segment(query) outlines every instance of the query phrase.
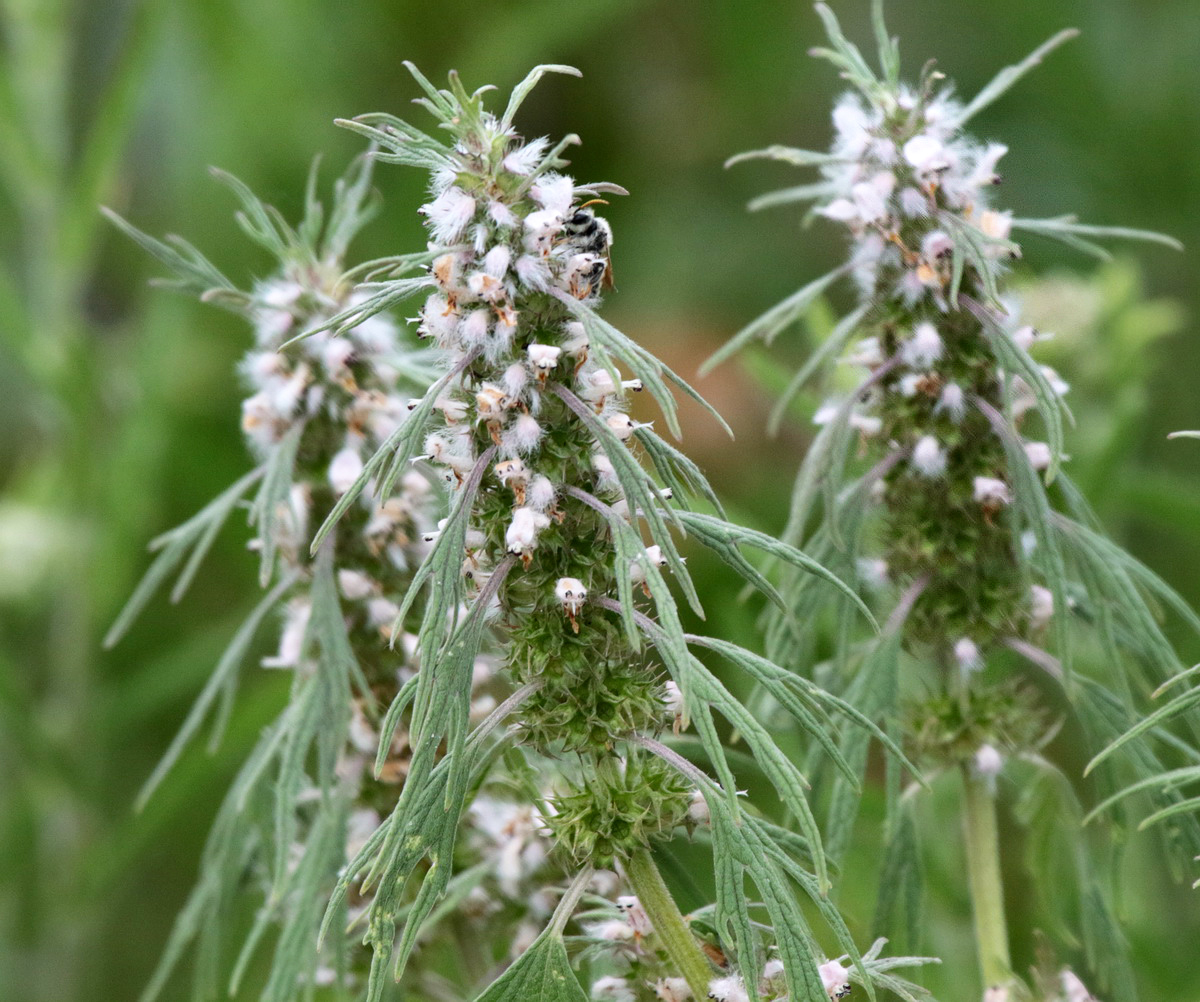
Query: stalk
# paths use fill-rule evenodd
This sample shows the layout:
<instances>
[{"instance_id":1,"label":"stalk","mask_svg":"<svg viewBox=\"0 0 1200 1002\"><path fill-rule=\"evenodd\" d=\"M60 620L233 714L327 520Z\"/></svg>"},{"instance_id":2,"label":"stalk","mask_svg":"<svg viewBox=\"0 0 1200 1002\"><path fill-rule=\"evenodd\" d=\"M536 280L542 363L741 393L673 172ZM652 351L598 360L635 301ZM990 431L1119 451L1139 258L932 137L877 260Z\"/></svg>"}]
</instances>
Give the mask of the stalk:
<instances>
[{"instance_id":1,"label":"stalk","mask_svg":"<svg viewBox=\"0 0 1200 1002\"><path fill-rule=\"evenodd\" d=\"M1012 979L1012 971L1005 914L999 848L997 816L994 796L985 778L974 774L969 763L962 763L964 789L964 832L969 888L973 908L976 945L981 972L985 988L1007 984Z\"/></svg>"},{"instance_id":2,"label":"stalk","mask_svg":"<svg viewBox=\"0 0 1200 1002\"><path fill-rule=\"evenodd\" d=\"M712 968L693 936L648 849L639 847L625 861L625 872L639 900L672 962L686 981L695 999L708 998Z\"/></svg>"}]
</instances>

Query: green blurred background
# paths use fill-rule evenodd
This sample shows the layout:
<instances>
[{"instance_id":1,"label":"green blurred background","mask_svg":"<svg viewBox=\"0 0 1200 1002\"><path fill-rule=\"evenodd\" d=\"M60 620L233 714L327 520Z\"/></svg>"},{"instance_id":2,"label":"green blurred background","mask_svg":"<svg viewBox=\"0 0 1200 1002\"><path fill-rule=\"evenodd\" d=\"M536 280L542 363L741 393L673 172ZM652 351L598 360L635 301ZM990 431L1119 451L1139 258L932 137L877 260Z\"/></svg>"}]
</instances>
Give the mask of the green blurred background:
<instances>
[{"instance_id":1,"label":"green blurred background","mask_svg":"<svg viewBox=\"0 0 1200 1002\"><path fill-rule=\"evenodd\" d=\"M411 58L436 80L457 66L468 85L512 86L537 61L576 64L585 78L549 77L524 107L518 125L528 135L579 132L585 143L571 154L578 179L619 181L632 193L606 210L616 233L610 317L689 376L713 347L784 294L835 265L842 250L833 227L798 230L799 213L746 214L750 196L805 179L780 164L721 168L728 154L777 142L820 148L828 143L830 101L842 90L829 67L804 55L822 36L810 6L775 0L441 0L437 3L306 0L4 0L0 5L0 869L0 999L15 1000L133 999L143 986L194 876L203 837L233 768L283 699L282 679L251 671L228 736L213 757L193 748L141 816L130 803L255 592L253 563L237 530L227 532L182 607L157 601L117 651L101 653L100 636L146 564L146 541L186 517L245 469L233 366L248 340L237 319L146 286L156 267L99 219L96 203L110 204L147 231L183 233L239 282L270 267L232 225L230 197L204 170L219 164L294 217L309 160L321 152L330 178L362 147L331 120L373 110L406 114L417 89L399 63ZM894 0L888 12L911 78L930 55L968 95L1063 25L1083 29L1079 38L974 122L976 132L1008 143L1002 201L1022 216L1076 212L1086 221L1162 229L1189 245L1183 255L1152 246L1107 269L1031 238L1021 272L1055 272L1057 287L1036 292L1035 307L1062 334L1051 359L1075 387L1074 470L1113 533L1196 604L1200 599L1200 445L1165 441L1166 431L1200 425L1195 389L1200 288L1193 279L1200 233L1200 10L1194 0ZM700 386L735 426L736 444L691 410L684 443L743 521L776 531L806 438L799 421L774 442L762 432L770 400L759 383L807 351L801 331L773 352L724 369ZM1147 998L1200 998L1200 897L1163 877L1150 838L1131 840L1127 920ZM952 968L970 964L966 903L952 840L932 855L926 948L940 948ZM363 257L420 248L421 175L385 165L376 176L386 207L356 248ZM715 630L752 639L753 618L717 567L697 563ZM852 922L870 924L871 818L859 826L863 867L852 867L842 901ZM867 0L836 0L848 34L868 44ZM1013 843L1013 927L1021 928L1023 890ZM967 998L949 972L930 977L946 999ZM1028 956L1032 932L1021 929L1016 944Z\"/></svg>"}]
</instances>

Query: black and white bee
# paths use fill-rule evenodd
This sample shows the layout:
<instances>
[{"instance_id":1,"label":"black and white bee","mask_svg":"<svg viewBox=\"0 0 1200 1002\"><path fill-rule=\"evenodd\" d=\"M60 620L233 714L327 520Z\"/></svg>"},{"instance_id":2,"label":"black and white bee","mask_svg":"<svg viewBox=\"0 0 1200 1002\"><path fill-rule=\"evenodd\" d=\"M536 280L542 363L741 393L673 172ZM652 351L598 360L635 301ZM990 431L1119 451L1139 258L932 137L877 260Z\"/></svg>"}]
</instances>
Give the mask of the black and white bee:
<instances>
[{"instance_id":1,"label":"black and white bee","mask_svg":"<svg viewBox=\"0 0 1200 1002\"><path fill-rule=\"evenodd\" d=\"M613 241L612 231L608 221L597 215L586 203L572 212L562 224L562 242L568 249L568 254L576 273L573 277L581 286L586 287L601 281L604 288L613 288L611 253Z\"/></svg>"}]
</instances>

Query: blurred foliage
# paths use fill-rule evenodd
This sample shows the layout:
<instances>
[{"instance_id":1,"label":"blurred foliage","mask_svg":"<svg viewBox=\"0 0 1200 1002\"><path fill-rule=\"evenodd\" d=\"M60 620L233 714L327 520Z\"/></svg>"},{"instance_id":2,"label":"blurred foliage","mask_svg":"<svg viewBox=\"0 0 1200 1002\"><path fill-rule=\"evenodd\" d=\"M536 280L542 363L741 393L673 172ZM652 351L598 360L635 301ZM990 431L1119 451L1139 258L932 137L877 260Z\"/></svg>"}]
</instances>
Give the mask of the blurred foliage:
<instances>
[{"instance_id":1,"label":"blurred foliage","mask_svg":"<svg viewBox=\"0 0 1200 1002\"><path fill-rule=\"evenodd\" d=\"M435 5L397 0L5 0L0 6L0 718L0 998L19 1001L133 997L145 982L194 874L202 838L233 769L284 696L265 672L246 690L216 757L195 749L141 815L132 814L133 795L172 735L220 646L254 598L253 562L236 530L224 536L183 609L156 604L122 648L102 656L101 635L145 564L145 542L192 512L244 468L232 366L245 346L238 322L143 287L151 267L98 217L96 203L108 202L150 232L181 231L239 280L269 266L231 232L228 197L203 169L219 163L294 216L307 163L320 150L339 171L359 144L330 125L335 116L404 108L416 94L398 62L411 57L434 75L456 66L467 82L515 83L535 61L577 64L585 80L555 79L538 90L521 115L527 134L579 132L573 171L583 180L617 180L633 192L606 211L616 232L614 319L686 375L733 330L840 257L830 232L796 233L744 212L744 203L782 175L768 164L725 174L719 165L731 152L776 141L822 149L834 82L804 51L819 35L808 5L757 0L447 0ZM910 53L948 52L945 69L969 93L1064 24L1084 33L977 123L1008 144L1005 202L1029 217L1072 208L1085 220L1162 229L1200 248L1200 42L1194 0L1010 0L1005 5L896 0L888 17ZM1194 257L1149 247L1138 254L1145 273L1120 263L1085 279L1065 274L1032 290L1030 308L1060 335L1051 360L1074 386L1073 470L1112 532L1195 603L1200 601L1200 471L1191 442L1166 443L1166 431L1197 426ZM686 411L688 444L740 520L774 531L805 441L795 430L773 443L763 433L769 402L751 374L732 367L701 385L739 434L733 445L701 413ZM1150 838L1129 840L1124 918L1146 997L1192 998L1200 989L1194 954L1196 897L1163 877ZM926 864L930 896L915 947L938 946L948 962L929 984L955 998L951 971L970 958L969 927L955 839ZM357 249L366 256L421 248L414 174L395 170L378 179L387 208ZM713 633L754 644L754 616L719 566L695 559ZM870 925L878 863L864 834L839 894L859 933ZM1028 241L1027 266L1090 268L1045 242ZM866 36L866 0L835 2L851 37ZM1005 860L1019 889L1020 845ZM1021 931L1018 954L1031 957L1033 930ZM1020 894L1009 902L1015 929L1022 919Z\"/></svg>"}]
</instances>

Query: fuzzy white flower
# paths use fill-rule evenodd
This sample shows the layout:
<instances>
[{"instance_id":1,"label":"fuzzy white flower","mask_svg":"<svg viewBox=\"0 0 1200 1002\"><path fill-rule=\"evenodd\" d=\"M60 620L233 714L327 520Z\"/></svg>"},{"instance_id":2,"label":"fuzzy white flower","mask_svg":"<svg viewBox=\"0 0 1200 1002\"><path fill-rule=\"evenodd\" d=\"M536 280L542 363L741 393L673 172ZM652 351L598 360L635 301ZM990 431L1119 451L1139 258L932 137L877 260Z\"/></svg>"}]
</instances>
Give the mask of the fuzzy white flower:
<instances>
[{"instance_id":1,"label":"fuzzy white flower","mask_svg":"<svg viewBox=\"0 0 1200 1002\"><path fill-rule=\"evenodd\" d=\"M918 440L913 449L911 460L913 467L922 475L933 478L941 476L945 472L947 463L947 454L945 450L932 435L924 435Z\"/></svg>"},{"instance_id":2,"label":"fuzzy white flower","mask_svg":"<svg viewBox=\"0 0 1200 1002\"><path fill-rule=\"evenodd\" d=\"M1060 980L1064 997L1063 1002L1096 1002L1095 998L1075 973L1068 969L1064 969L1060 974Z\"/></svg>"},{"instance_id":3,"label":"fuzzy white flower","mask_svg":"<svg viewBox=\"0 0 1200 1002\"><path fill-rule=\"evenodd\" d=\"M540 177L530 188L530 196L545 210L563 216L567 214L574 196L574 182L572 178L552 172L548 172Z\"/></svg>"},{"instance_id":4,"label":"fuzzy white flower","mask_svg":"<svg viewBox=\"0 0 1200 1002\"><path fill-rule=\"evenodd\" d=\"M530 364L541 374L548 373L556 367L562 351L561 347L536 343L530 343L526 350Z\"/></svg>"},{"instance_id":5,"label":"fuzzy white flower","mask_svg":"<svg viewBox=\"0 0 1200 1002\"><path fill-rule=\"evenodd\" d=\"M944 348L942 340L933 324L925 322L916 325L911 336L904 343L901 350L901 358L906 365L913 368L927 369L942 357Z\"/></svg>"},{"instance_id":6,"label":"fuzzy white flower","mask_svg":"<svg viewBox=\"0 0 1200 1002\"><path fill-rule=\"evenodd\" d=\"M462 235L474 215L476 207L475 199L458 187L450 186L432 202L420 207L419 211L427 217L431 225L434 242L445 244L457 241Z\"/></svg>"},{"instance_id":7,"label":"fuzzy white flower","mask_svg":"<svg viewBox=\"0 0 1200 1002\"><path fill-rule=\"evenodd\" d=\"M927 133L921 133L906 142L902 150L905 161L921 174L930 174L948 168L951 164L946 148L940 140Z\"/></svg>"},{"instance_id":8,"label":"fuzzy white flower","mask_svg":"<svg viewBox=\"0 0 1200 1002\"><path fill-rule=\"evenodd\" d=\"M549 518L544 514L529 507L519 507L514 511L505 536L506 549L510 554L521 555L528 560L528 554L536 547L537 533L550 524Z\"/></svg>"},{"instance_id":9,"label":"fuzzy white flower","mask_svg":"<svg viewBox=\"0 0 1200 1002\"><path fill-rule=\"evenodd\" d=\"M1041 630L1048 624L1054 613L1054 596L1051 590L1043 586L1034 584L1030 588L1030 628L1035 631Z\"/></svg>"},{"instance_id":10,"label":"fuzzy white flower","mask_svg":"<svg viewBox=\"0 0 1200 1002\"><path fill-rule=\"evenodd\" d=\"M977 645L969 638L963 637L956 641L953 648L954 657L961 671L966 672L981 670L983 665Z\"/></svg>"},{"instance_id":11,"label":"fuzzy white flower","mask_svg":"<svg viewBox=\"0 0 1200 1002\"><path fill-rule=\"evenodd\" d=\"M377 586L369 576L357 570L343 568L338 570L337 575L339 589L344 597L348 600L353 601L365 599L374 594Z\"/></svg>"},{"instance_id":12,"label":"fuzzy white flower","mask_svg":"<svg viewBox=\"0 0 1200 1002\"><path fill-rule=\"evenodd\" d=\"M687 815L689 822L694 825L699 826L708 824L711 819L710 811L706 800L700 790L694 790L691 795Z\"/></svg>"},{"instance_id":13,"label":"fuzzy white flower","mask_svg":"<svg viewBox=\"0 0 1200 1002\"><path fill-rule=\"evenodd\" d=\"M999 750L989 743L985 743L976 750L973 759L974 768L982 777L993 778L999 774L1004 764L1004 757Z\"/></svg>"},{"instance_id":14,"label":"fuzzy white flower","mask_svg":"<svg viewBox=\"0 0 1200 1002\"><path fill-rule=\"evenodd\" d=\"M982 476L976 476L973 480L973 497L976 502L986 505L1002 505L1011 503L1012 497L1009 485L1003 480L997 478Z\"/></svg>"},{"instance_id":15,"label":"fuzzy white flower","mask_svg":"<svg viewBox=\"0 0 1200 1002\"><path fill-rule=\"evenodd\" d=\"M709 986L709 998L717 1002L749 1002L749 995L742 980L739 976L734 975L711 980Z\"/></svg>"},{"instance_id":16,"label":"fuzzy white flower","mask_svg":"<svg viewBox=\"0 0 1200 1002\"><path fill-rule=\"evenodd\" d=\"M558 579L555 588L555 595L557 599L570 616L575 616L580 612L586 600L588 592L582 581L573 577L563 577Z\"/></svg>"},{"instance_id":17,"label":"fuzzy white flower","mask_svg":"<svg viewBox=\"0 0 1200 1002\"><path fill-rule=\"evenodd\" d=\"M346 493L354 484L362 472L364 467L363 461L357 449L347 446L334 455L329 467L328 474L329 482L336 495L340 496Z\"/></svg>"},{"instance_id":18,"label":"fuzzy white flower","mask_svg":"<svg viewBox=\"0 0 1200 1002\"><path fill-rule=\"evenodd\" d=\"M685 979L668 977L660 979L653 986L656 998L662 1002L690 1002L694 997Z\"/></svg>"},{"instance_id":19,"label":"fuzzy white flower","mask_svg":"<svg viewBox=\"0 0 1200 1002\"><path fill-rule=\"evenodd\" d=\"M889 569L887 561L881 558L859 558L856 563L858 577L868 588L877 589L885 587L889 582Z\"/></svg>"},{"instance_id":20,"label":"fuzzy white flower","mask_svg":"<svg viewBox=\"0 0 1200 1002\"><path fill-rule=\"evenodd\" d=\"M830 960L818 967L818 974L822 981L823 988L831 999L840 999L849 994L851 986L848 979L849 973L848 969L836 960Z\"/></svg>"},{"instance_id":21,"label":"fuzzy white flower","mask_svg":"<svg viewBox=\"0 0 1200 1002\"><path fill-rule=\"evenodd\" d=\"M1012 213L993 210L986 210L980 216L978 228L986 236L994 240L1007 240L1011 234L1012 224Z\"/></svg>"},{"instance_id":22,"label":"fuzzy white flower","mask_svg":"<svg viewBox=\"0 0 1200 1002\"><path fill-rule=\"evenodd\" d=\"M1052 459L1051 447L1046 443L1038 441L1024 442L1024 450L1031 465L1035 470L1045 470L1050 466Z\"/></svg>"},{"instance_id":23,"label":"fuzzy white flower","mask_svg":"<svg viewBox=\"0 0 1200 1002\"><path fill-rule=\"evenodd\" d=\"M637 936L645 937L653 934L653 926L642 904L636 896L626 895L617 898L616 905Z\"/></svg>"},{"instance_id":24,"label":"fuzzy white flower","mask_svg":"<svg viewBox=\"0 0 1200 1002\"><path fill-rule=\"evenodd\" d=\"M502 164L504 170L517 175L527 175L533 171L549 144L549 137L539 137L508 153Z\"/></svg>"},{"instance_id":25,"label":"fuzzy white flower","mask_svg":"<svg viewBox=\"0 0 1200 1002\"><path fill-rule=\"evenodd\" d=\"M298 668L303 652L304 642L311 613L311 604L307 599L297 598L289 602L277 654L260 660L261 665L266 668Z\"/></svg>"},{"instance_id":26,"label":"fuzzy white flower","mask_svg":"<svg viewBox=\"0 0 1200 1002\"><path fill-rule=\"evenodd\" d=\"M764 965L762 976L765 981L773 981L783 978L785 968L782 961L777 958L773 958Z\"/></svg>"},{"instance_id":27,"label":"fuzzy white flower","mask_svg":"<svg viewBox=\"0 0 1200 1002\"><path fill-rule=\"evenodd\" d=\"M636 994L627 979L615 976L605 976L594 982L591 987L591 998L597 1002L636 1002Z\"/></svg>"}]
</instances>

